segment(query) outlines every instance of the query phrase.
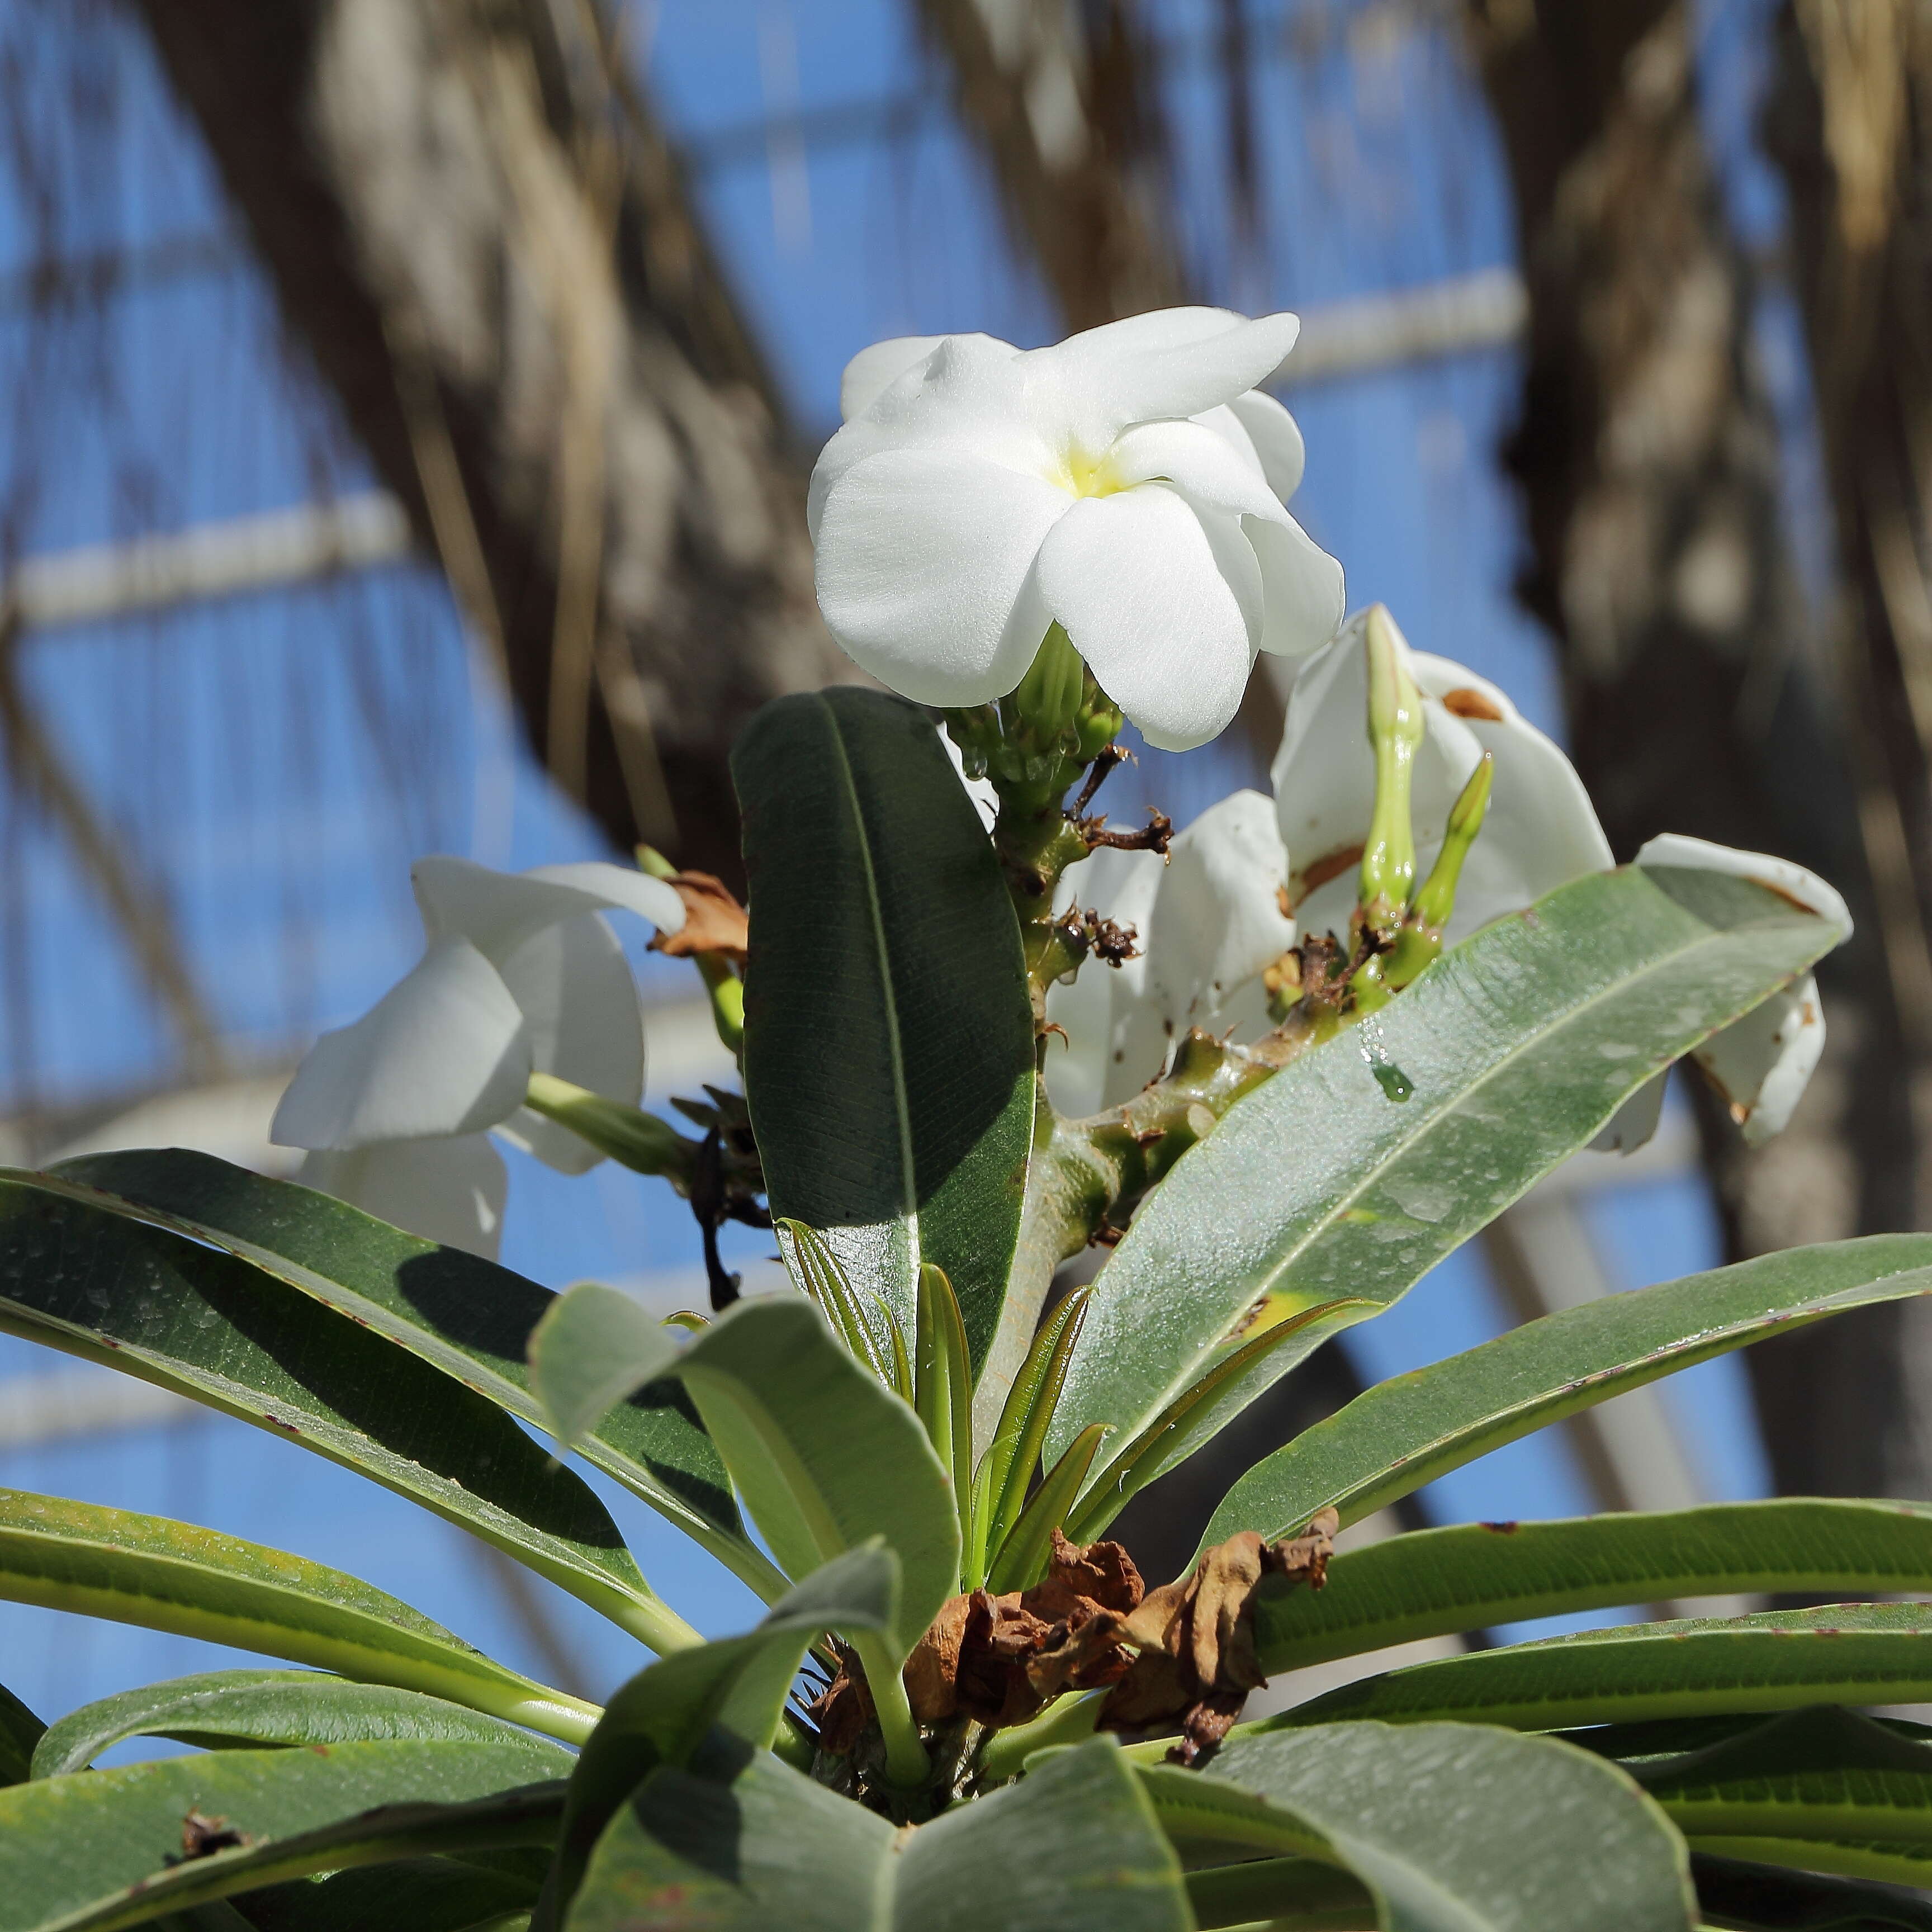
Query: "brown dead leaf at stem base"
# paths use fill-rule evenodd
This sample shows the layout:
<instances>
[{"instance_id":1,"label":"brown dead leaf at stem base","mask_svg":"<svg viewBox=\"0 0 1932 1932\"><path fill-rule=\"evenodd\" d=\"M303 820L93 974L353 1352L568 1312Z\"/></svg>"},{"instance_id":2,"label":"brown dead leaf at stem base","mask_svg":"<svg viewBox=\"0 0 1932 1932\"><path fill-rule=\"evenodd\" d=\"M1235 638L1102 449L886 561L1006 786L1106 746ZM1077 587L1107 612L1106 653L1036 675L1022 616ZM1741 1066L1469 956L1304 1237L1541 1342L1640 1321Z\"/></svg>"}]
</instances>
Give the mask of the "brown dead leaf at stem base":
<instances>
[{"instance_id":1,"label":"brown dead leaf at stem base","mask_svg":"<svg viewBox=\"0 0 1932 1932\"><path fill-rule=\"evenodd\" d=\"M1223 1738L1249 1692L1263 1683L1253 1636L1253 1595L1265 1576L1322 1588L1339 1519L1331 1509L1317 1516L1301 1536L1271 1544L1246 1532L1204 1552L1187 1577L1148 1592L1125 1548L1110 1540L1076 1546L1056 1531L1046 1577L1028 1590L994 1596L980 1588L945 1604L908 1660L903 1675L914 1717L930 1726L962 1714L993 1728L1022 1723L1066 1691L1112 1688L1100 1718L1100 1729L1138 1732L1178 1722L1182 1735L1169 1756L1188 1765ZM813 1707L824 1749L842 1756L853 1749L872 1716L863 1684L844 1671Z\"/></svg>"},{"instance_id":2,"label":"brown dead leaf at stem base","mask_svg":"<svg viewBox=\"0 0 1932 1932\"><path fill-rule=\"evenodd\" d=\"M718 953L742 967L748 946L747 913L718 878L704 872L683 871L668 879L685 906L686 924L676 933L658 932L650 942L650 949L676 958L704 952Z\"/></svg>"}]
</instances>

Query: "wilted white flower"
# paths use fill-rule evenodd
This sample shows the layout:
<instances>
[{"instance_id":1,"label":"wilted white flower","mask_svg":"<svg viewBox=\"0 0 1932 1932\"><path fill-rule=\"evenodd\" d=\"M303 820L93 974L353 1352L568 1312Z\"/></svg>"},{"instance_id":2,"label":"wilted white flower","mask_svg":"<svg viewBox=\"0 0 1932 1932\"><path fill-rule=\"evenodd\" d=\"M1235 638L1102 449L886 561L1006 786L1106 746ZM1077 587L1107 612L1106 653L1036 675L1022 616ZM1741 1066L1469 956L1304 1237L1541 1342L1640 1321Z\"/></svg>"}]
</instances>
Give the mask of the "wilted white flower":
<instances>
[{"instance_id":1,"label":"wilted white flower","mask_svg":"<svg viewBox=\"0 0 1932 1932\"><path fill-rule=\"evenodd\" d=\"M1072 985L1052 990L1047 1012L1074 1037L1074 1050L1048 1059L1048 1091L1063 1113L1088 1112L1124 1101L1159 1071L1173 1036L1203 1015L1246 1038L1262 1030L1260 972L1293 940L1297 922L1304 932L1346 932L1375 797L1375 758L1366 736L1367 650L1362 618L1301 667L1289 699L1282 743L1274 766L1274 824L1262 829L1257 794L1239 793L1198 819L1184 838L1204 832L1184 874L1179 839L1172 885L1151 854L1102 853L1070 877L1082 904L1140 928L1146 956L1112 971L1090 964ZM1424 697L1424 736L1414 758L1412 804L1418 880L1438 852L1450 808L1485 752L1493 758L1492 788L1482 830L1466 861L1446 938L1449 944L1613 860L1582 783L1560 747L1527 722L1497 687L1451 660L1408 652L1408 662ZM1721 1092L1747 1142L1767 1140L1785 1126L1822 1051L1825 1022L1814 980L1808 974L1714 1036L1691 1056ZM1750 879L1807 908L1847 937L1852 922L1841 896L1802 866L1674 834L1650 840L1636 856L1640 866L1714 871ZM1627 1101L1595 1144L1628 1152L1654 1132L1664 1090L1662 1075Z\"/></svg>"},{"instance_id":2,"label":"wilted white flower","mask_svg":"<svg viewBox=\"0 0 1932 1932\"><path fill-rule=\"evenodd\" d=\"M549 1072L616 1100L636 1104L644 1075L642 1022L634 980L603 910L632 910L666 932L683 926L683 902L667 883L615 865L592 861L508 875L456 857L420 860L411 874L427 941L424 958L365 1016L316 1042L283 1096L270 1130L274 1142L312 1150L298 1178L416 1232L480 1252L494 1255L505 1190L503 1165L487 1138L490 1130L567 1174L585 1172L602 1157L587 1142L522 1105L532 1072Z\"/></svg>"},{"instance_id":3,"label":"wilted white flower","mask_svg":"<svg viewBox=\"0 0 1932 1932\"><path fill-rule=\"evenodd\" d=\"M1013 690L1057 620L1104 689L1153 745L1176 750L1205 742L1235 716L1257 651L1299 656L1328 640L1344 610L1341 568L1309 539L1283 506L1303 470L1302 439L1286 410L1258 391L1292 349L1300 325L1292 314L1250 321L1221 309L1180 308L1138 316L1025 352L982 334L901 338L866 350L847 367L841 394L845 423L819 457L808 500L820 608L835 637L862 667L908 698L940 706L977 705Z\"/></svg>"},{"instance_id":4,"label":"wilted white flower","mask_svg":"<svg viewBox=\"0 0 1932 1932\"><path fill-rule=\"evenodd\" d=\"M1108 918L1136 928L1138 952L1118 968L1091 961L1074 980L1049 988L1046 1016L1067 1038L1050 1037L1045 1073L1050 1098L1063 1114L1087 1114L1127 1100L1159 1071L1172 1039L1195 1024L1257 1033L1266 1024L1260 974L1294 942L1297 926L1282 910L1287 868L1270 801L1261 794L1243 790L1206 810L1173 841L1169 863L1150 851L1102 848L1064 878L1061 899L1096 907Z\"/></svg>"}]
</instances>

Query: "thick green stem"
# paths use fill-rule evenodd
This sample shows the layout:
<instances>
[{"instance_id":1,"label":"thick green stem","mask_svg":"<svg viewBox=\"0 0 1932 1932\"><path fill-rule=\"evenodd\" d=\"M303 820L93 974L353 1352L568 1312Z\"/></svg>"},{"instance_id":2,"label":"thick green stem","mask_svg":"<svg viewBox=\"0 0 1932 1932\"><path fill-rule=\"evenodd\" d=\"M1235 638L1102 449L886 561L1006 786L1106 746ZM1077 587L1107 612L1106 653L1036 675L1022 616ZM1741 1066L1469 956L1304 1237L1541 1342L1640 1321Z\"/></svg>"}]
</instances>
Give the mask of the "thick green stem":
<instances>
[{"instance_id":1,"label":"thick green stem","mask_svg":"<svg viewBox=\"0 0 1932 1932\"><path fill-rule=\"evenodd\" d=\"M704 1638L656 1596L631 1598L620 1607L613 1606L606 1612L612 1620L661 1656L703 1645Z\"/></svg>"},{"instance_id":2,"label":"thick green stem","mask_svg":"<svg viewBox=\"0 0 1932 1932\"><path fill-rule=\"evenodd\" d=\"M1421 696L1409 667L1406 644L1384 606L1376 605L1366 615L1368 731L1376 760L1376 780L1374 806L1360 863L1360 904L1363 923L1378 940L1393 937L1405 914L1414 883L1414 857L1412 806L1414 760L1426 730Z\"/></svg>"},{"instance_id":3,"label":"thick green stem","mask_svg":"<svg viewBox=\"0 0 1932 1932\"><path fill-rule=\"evenodd\" d=\"M1099 1716L1109 1694L1108 1688L1090 1691L1068 1693L1053 1700L1038 1715L1025 1724L990 1733L982 1748L978 1766L982 1786L1005 1783L1022 1774L1027 1757L1044 1748L1079 1743L1094 1734Z\"/></svg>"},{"instance_id":4,"label":"thick green stem","mask_svg":"<svg viewBox=\"0 0 1932 1932\"><path fill-rule=\"evenodd\" d=\"M688 1192L700 1150L699 1143L689 1140L658 1117L597 1094L550 1074L539 1072L530 1076L525 1102L533 1111L566 1126L599 1151L633 1171L669 1178L681 1192Z\"/></svg>"},{"instance_id":5,"label":"thick green stem","mask_svg":"<svg viewBox=\"0 0 1932 1932\"><path fill-rule=\"evenodd\" d=\"M932 1772L929 1756L921 1740L900 1671L878 1634L854 1634L853 1642L865 1672L884 1744L888 1778L893 1784L904 1790L915 1790L923 1784Z\"/></svg>"}]
</instances>

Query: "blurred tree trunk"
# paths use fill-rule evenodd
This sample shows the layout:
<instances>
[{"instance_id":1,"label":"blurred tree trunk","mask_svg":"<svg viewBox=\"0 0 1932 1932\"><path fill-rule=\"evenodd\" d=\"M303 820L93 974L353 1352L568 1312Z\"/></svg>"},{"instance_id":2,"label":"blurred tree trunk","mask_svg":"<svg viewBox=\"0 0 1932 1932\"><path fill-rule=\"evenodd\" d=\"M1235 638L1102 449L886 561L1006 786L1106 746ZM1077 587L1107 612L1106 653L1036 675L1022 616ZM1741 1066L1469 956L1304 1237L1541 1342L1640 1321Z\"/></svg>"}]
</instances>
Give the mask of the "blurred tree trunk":
<instances>
[{"instance_id":1,"label":"blurred tree trunk","mask_svg":"<svg viewBox=\"0 0 1932 1932\"><path fill-rule=\"evenodd\" d=\"M1839 597L1836 638L1846 710L1855 734L1858 799L1892 998L1882 1040L1886 1060L1860 1087L1864 1226L1932 1227L1932 1178L1924 1160L1932 1099L1932 973L1926 940L1932 898L1932 15L1921 0L1786 0L1776 21L1774 81L1762 131L1789 188L1794 284L1804 319L1816 406L1835 520ZM1926 1397L1873 1447L1894 1493L1925 1496L1932 1465L1932 1397ZM1932 1319L1918 1310L1903 1314L1888 1375L1932 1388ZM1870 1426L1860 1404L1834 1419L1856 1436Z\"/></svg>"},{"instance_id":2,"label":"blurred tree trunk","mask_svg":"<svg viewBox=\"0 0 1932 1932\"><path fill-rule=\"evenodd\" d=\"M1900 1024L1898 920L1880 920L1869 882L1878 877L1893 908L1900 797L1923 798L1923 779L1870 764L1861 740L1852 791L1834 679L1808 645L1778 520L1776 431L1750 354L1753 285L1725 214L1699 127L1688 0L1468 0L1468 26L1507 152L1532 310L1522 413L1504 459L1522 490L1530 545L1519 594L1558 640L1575 755L1620 859L1666 829L1798 858L1847 889L1860 934L1825 972L1831 1031L1826 1059L1790 1130L1761 1151L1748 1154L1706 1096L1704 1137L1736 1255L1926 1221L1916 1193L1919 1148L1909 1094L1919 1063L1917 1034ZM1924 1494L1927 1480L1898 1310L1849 1316L1749 1353L1774 1477L1785 1490ZM1916 906L1904 910L1905 952L1924 965Z\"/></svg>"},{"instance_id":3,"label":"blurred tree trunk","mask_svg":"<svg viewBox=\"0 0 1932 1932\"><path fill-rule=\"evenodd\" d=\"M1160 120L1132 0L1079 7L1070 0L915 0L919 18L951 66L958 111L989 160L1016 250L1035 260L1070 332L1188 300L1173 231Z\"/></svg>"},{"instance_id":4,"label":"blurred tree trunk","mask_svg":"<svg viewBox=\"0 0 1932 1932\"><path fill-rule=\"evenodd\" d=\"M740 725L768 697L850 672L816 617L800 464L788 450L779 400L699 229L678 170L595 0L134 0L270 274L290 334L306 346L376 468L440 557L472 627L499 658L531 740L554 774L622 844L640 835L727 877L740 871L726 752Z\"/></svg>"}]
</instances>

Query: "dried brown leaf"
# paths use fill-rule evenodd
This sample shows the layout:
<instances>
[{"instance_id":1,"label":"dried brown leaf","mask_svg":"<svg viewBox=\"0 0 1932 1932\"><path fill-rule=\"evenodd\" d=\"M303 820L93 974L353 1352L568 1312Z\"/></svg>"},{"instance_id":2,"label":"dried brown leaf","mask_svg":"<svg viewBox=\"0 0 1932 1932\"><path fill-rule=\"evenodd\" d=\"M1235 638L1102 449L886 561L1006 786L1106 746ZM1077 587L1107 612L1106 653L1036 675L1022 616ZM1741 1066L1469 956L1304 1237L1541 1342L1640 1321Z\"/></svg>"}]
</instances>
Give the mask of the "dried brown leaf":
<instances>
[{"instance_id":1,"label":"dried brown leaf","mask_svg":"<svg viewBox=\"0 0 1932 1932\"><path fill-rule=\"evenodd\" d=\"M686 908L686 922L677 933L657 933L650 943L650 949L675 957L688 957L700 952L719 954L740 965L745 962L748 943L747 914L721 880L710 874L693 871L674 874L668 881L677 892Z\"/></svg>"}]
</instances>

